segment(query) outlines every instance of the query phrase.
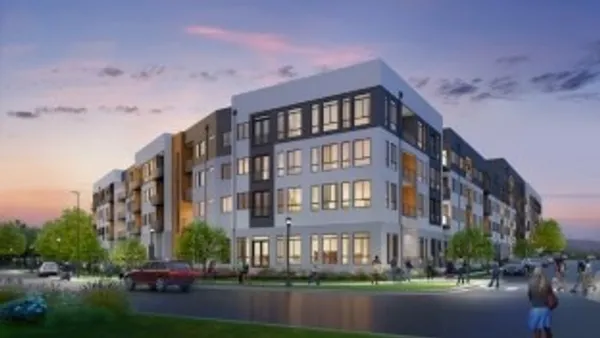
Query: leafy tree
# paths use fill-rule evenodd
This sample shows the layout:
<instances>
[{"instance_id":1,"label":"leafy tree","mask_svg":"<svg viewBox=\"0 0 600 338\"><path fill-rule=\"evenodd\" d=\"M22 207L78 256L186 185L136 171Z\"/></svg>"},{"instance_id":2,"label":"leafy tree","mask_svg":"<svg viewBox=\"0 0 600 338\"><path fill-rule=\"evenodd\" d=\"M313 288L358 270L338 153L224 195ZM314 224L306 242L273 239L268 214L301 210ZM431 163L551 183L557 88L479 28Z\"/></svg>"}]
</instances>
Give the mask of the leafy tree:
<instances>
[{"instance_id":1,"label":"leafy tree","mask_svg":"<svg viewBox=\"0 0 600 338\"><path fill-rule=\"evenodd\" d=\"M45 258L66 261L94 262L103 258L104 252L98 240L97 235L92 225L92 216L82 210L70 209L66 209L58 219L48 222L42 229L38 235L35 244L36 251Z\"/></svg>"},{"instance_id":2,"label":"leafy tree","mask_svg":"<svg viewBox=\"0 0 600 338\"><path fill-rule=\"evenodd\" d=\"M230 250L230 244L229 239L225 231L221 228L214 228L204 222L196 221L187 226L178 237L176 248L177 256L181 259L189 260L194 263L201 263L206 267L207 262L214 259L218 261L225 262L229 260Z\"/></svg>"},{"instance_id":3,"label":"leafy tree","mask_svg":"<svg viewBox=\"0 0 600 338\"><path fill-rule=\"evenodd\" d=\"M548 252L562 252L566 247L566 240L562 232L560 224L555 219L544 219L531 231L530 240L533 248L536 250Z\"/></svg>"},{"instance_id":4,"label":"leafy tree","mask_svg":"<svg viewBox=\"0 0 600 338\"><path fill-rule=\"evenodd\" d=\"M26 248L26 238L20 227L13 222L8 222L6 223L0 223L0 255L21 255L25 252Z\"/></svg>"},{"instance_id":5,"label":"leafy tree","mask_svg":"<svg viewBox=\"0 0 600 338\"><path fill-rule=\"evenodd\" d=\"M126 268L130 268L138 265L147 259L147 251L145 246L137 239L126 239L118 242L113 250L110 255L111 261L117 265Z\"/></svg>"},{"instance_id":6,"label":"leafy tree","mask_svg":"<svg viewBox=\"0 0 600 338\"><path fill-rule=\"evenodd\" d=\"M513 248L513 254L518 257L520 258L524 258L531 257L536 251L530 240L526 239L518 238L520 239L517 239L515 244Z\"/></svg>"},{"instance_id":7,"label":"leafy tree","mask_svg":"<svg viewBox=\"0 0 600 338\"><path fill-rule=\"evenodd\" d=\"M450 239L446 255L450 258L461 258L468 262L475 260L489 260L493 258L494 254L494 248L491 240L479 227L472 227L456 232Z\"/></svg>"}]
</instances>

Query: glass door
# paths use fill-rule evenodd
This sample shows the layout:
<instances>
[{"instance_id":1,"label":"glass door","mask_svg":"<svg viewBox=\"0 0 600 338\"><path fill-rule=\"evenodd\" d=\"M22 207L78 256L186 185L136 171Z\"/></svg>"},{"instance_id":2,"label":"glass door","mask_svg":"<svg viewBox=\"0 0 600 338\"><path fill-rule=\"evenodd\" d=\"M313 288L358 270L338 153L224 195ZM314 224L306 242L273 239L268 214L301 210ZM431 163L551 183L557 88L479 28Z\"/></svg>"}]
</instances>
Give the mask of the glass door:
<instances>
[{"instance_id":1,"label":"glass door","mask_svg":"<svg viewBox=\"0 0 600 338\"><path fill-rule=\"evenodd\" d=\"M269 239L262 239L260 240L252 240L252 263L253 267L269 267Z\"/></svg>"}]
</instances>

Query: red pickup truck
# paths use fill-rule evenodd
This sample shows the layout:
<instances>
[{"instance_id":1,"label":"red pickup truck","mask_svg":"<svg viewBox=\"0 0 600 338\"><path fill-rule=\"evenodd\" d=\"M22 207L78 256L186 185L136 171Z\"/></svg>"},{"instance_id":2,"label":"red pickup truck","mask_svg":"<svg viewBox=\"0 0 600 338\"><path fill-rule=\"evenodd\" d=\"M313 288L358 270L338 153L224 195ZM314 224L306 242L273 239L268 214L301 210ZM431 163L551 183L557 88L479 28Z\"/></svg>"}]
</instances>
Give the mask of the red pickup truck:
<instances>
[{"instance_id":1,"label":"red pickup truck","mask_svg":"<svg viewBox=\"0 0 600 338\"><path fill-rule=\"evenodd\" d=\"M181 292L189 292L195 280L200 277L200 273L192 268L187 262L179 261L151 261L142 265L140 268L129 271L122 276L127 290L133 291L138 285L146 285L153 291L165 292L171 286L177 286Z\"/></svg>"}]
</instances>

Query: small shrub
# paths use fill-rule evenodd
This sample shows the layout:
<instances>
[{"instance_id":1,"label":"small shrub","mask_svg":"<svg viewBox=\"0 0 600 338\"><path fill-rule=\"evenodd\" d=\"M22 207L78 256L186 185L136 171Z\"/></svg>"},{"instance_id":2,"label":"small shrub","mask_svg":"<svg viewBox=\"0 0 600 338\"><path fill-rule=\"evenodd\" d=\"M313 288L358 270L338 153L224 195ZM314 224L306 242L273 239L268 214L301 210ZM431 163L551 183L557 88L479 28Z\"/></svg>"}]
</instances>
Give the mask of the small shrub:
<instances>
[{"instance_id":1,"label":"small shrub","mask_svg":"<svg viewBox=\"0 0 600 338\"><path fill-rule=\"evenodd\" d=\"M130 313L131 309L126 293L120 283L110 280L98 280L100 281L91 282L84 285L78 295L79 298L83 306L94 308L107 310L111 313L122 316Z\"/></svg>"}]
</instances>

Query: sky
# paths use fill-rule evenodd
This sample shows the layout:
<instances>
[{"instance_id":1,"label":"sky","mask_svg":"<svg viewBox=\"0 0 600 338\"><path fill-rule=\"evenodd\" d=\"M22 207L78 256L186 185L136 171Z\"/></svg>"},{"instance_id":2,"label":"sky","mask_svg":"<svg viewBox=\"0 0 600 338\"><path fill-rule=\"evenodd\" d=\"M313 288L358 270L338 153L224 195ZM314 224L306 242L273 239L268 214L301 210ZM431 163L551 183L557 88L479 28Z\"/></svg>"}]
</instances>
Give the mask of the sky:
<instances>
[{"instance_id":1,"label":"sky","mask_svg":"<svg viewBox=\"0 0 600 338\"><path fill-rule=\"evenodd\" d=\"M304 1L240 0L144 0L137 1L93 0L0 0L0 219L18 218L35 225L57 216L61 210L76 203L71 190L82 191L82 207L90 206L92 183L112 169L128 167L133 161L133 154L160 133L181 131L215 109L227 106L231 95L379 57L408 81L443 115L446 126L452 127L486 157L504 157L543 195L544 215L560 220L568 237L600 239L600 156L591 148L600 141L600 7L600 1L523 0L390 0L364 1L352 0Z\"/></svg>"}]
</instances>

